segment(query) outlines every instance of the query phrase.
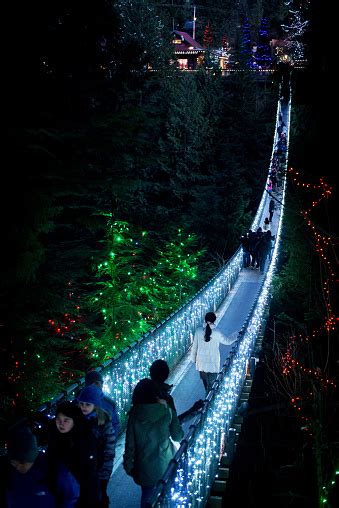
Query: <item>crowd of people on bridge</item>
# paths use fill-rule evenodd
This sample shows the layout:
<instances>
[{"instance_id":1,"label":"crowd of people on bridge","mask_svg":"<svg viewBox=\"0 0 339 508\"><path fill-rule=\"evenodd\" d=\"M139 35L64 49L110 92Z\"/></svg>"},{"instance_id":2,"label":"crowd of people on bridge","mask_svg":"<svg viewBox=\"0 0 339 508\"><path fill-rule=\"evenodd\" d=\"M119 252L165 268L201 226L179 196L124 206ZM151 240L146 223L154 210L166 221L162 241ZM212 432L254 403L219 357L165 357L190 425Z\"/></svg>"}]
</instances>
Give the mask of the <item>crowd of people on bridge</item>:
<instances>
[{"instance_id":1,"label":"crowd of people on bridge","mask_svg":"<svg viewBox=\"0 0 339 508\"><path fill-rule=\"evenodd\" d=\"M98 371L90 371L85 378L85 386L73 401L63 401L56 408L54 417L49 421L48 427L47 446L39 450L36 437L29 426L17 424L9 433L7 443L7 456L1 457L1 477L4 481L0 493L1 506L12 508L105 508L109 506L109 499L107 495L107 485L112 472L117 437L119 430L119 421L114 401L108 398L102 391L103 378Z\"/></svg>"},{"instance_id":2,"label":"crowd of people on bridge","mask_svg":"<svg viewBox=\"0 0 339 508\"><path fill-rule=\"evenodd\" d=\"M7 454L0 459L0 474L3 481L0 496L1 506L12 508L108 508L107 484L112 474L116 443L120 428L115 402L102 392L103 377L97 370L91 370L86 375L85 386L72 401L64 400L57 405L54 416L48 422L47 446L39 447L36 436L28 425L18 425L9 432L7 443ZM166 383L170 371L166 360L158 359L149 367L150 378L144 378L137 383L133 391L131 408L128 415L123 466L126 472L141 489L141 508L145 508L153 489L164 474L184 435L181 424L186 417L196 413L203 405L202 399L198 401L187 411L178 417L171 391L172 385ZM195 364L208 394L220 370L219 344L231 345L236 339L238 334L226 338L216 327L216 314L208 311L202 327L198 327L194 336L190 358Z\"/></svg>"},{"instance_id":3,"label":"crowd of people on bridge","mask_svg":"<svg viewBox=\"0 0 339 508\"><path fill-rule=\"evenodd\" d=\"M271 259L271 253L273 245L272 243L275 238L272 234L270 228L265 231L260 227L255 231L249 230L246 234L242 235L240 239L243 251L243 267L264 272L267 258ZM267 219L268 223L269 219ZM265 229L265 222L264 227Z\"/></svg>"}]
</instances>

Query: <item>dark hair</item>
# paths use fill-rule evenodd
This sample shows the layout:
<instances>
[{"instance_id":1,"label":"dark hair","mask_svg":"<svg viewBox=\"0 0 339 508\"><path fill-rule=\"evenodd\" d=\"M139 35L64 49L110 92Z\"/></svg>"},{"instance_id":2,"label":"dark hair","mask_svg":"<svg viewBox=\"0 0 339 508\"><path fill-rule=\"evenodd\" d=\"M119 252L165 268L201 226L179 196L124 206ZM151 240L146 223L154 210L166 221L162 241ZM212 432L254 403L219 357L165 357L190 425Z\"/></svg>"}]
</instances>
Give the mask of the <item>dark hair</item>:
<instances>
[{"instance_id":1,"label":"dark hair","mask_svg":"<svg viewBox=\"0 0 339 508\"><path fill-rule=\"evenodd\" d=\"M85 385L87 386L92 384L96 384L99 383L102 387L103 383L103 378L101 373L95 370L88 371L85 377Z\"/></svg>"},{"instance_id":2,"label":"dark hair","mask_svg":"<svg viewBox=\"0 0 339 508\"><path fill-rule=\"evenodd\" d=\"M138 382L134 389L132 397L132 405L141 404L148 404L157 403L160 395L159 390L155 382L156 381L146 378Z\"/></svg>"},{"instance_id":3,"label":"dark hair","mask_svg":"<svg viewBox=\"0 0 339 508\"><path fill-rule=\"evenodd\" d=\"M8 456L10 460L16 460L22 462L34 463L39 453L36 436L34 435L28 427L24 427L17 430L14 430L9 433L7 444L7 450Z\"/></svg>"},{"instance_id":4,"label":"dark hair","mask_svg":"<svg viewBox=\"0 0 339 508\"><path fill-rule=\"evenodd\" d=\"M166 361L161 359L157 359L159 360L154 361L151 366L150 369L150 375L151 379L157 382L162 383L168 378L170 370L168 365Z\"/></svg>"},{"instance_id":5,"label":"dark hair","mask_svg":"<svg viewBox=\"0 0 339 508\"><path fill-rule=\"evenodd\" d=\"M68 417L72 418L76 426L83 423L85 417L84 417L82 412L75 402L67 401L65 401L60 403L57 407L55 412L55 416L56 416L61 413Z\"/></svg>"},{"instance_id":6,"label":"dark hair","mask_svg":"<svg viewBox=\"0 0 339 508\"><path fill-rule=\"evenodd\" d=\"M216 314L213 312L208 312L205 316L205 322L207 323L204 337L206 342L209 342L210 340L212 331L210 326L209 323L214 323L216 319Z\"/></svg>"}]
</instances>

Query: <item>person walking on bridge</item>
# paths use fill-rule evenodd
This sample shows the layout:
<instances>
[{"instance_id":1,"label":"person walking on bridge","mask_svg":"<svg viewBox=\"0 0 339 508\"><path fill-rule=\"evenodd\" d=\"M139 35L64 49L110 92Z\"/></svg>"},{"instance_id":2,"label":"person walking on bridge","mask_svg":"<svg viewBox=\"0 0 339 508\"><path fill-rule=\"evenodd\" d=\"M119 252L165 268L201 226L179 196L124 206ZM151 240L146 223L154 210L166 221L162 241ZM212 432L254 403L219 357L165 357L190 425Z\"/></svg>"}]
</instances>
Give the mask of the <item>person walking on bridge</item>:
<instances>
[{"instance_id":1,"label":"person walking on bridge","mask_svg":"<svg viewBox=\"0 0 339 508\"><path fill-rule=\"evenodd\" d=\"M273 215L275 210L275 203L274 199L271 199L269 203L269 222L272 222Z\"/></svg>"},{"instance_id":2,"label":"person walking on bridge","mask_svg":"<svg viewBox=\"0 0 339 508\"><path fill-rule=\"evenodd\" d=\"M190 359L194 362L202 380L207 394L211 389L214 382L220 370L220 352L219 348L220 344L231 345L237 338L237 332L234 333L229 337L224 336L220 331L216 329L215 320L216 322L216 314L213 312L208 312L205 316L205 321L204 325L196 330L190 355Z\"/></svg>"},{"instance_id":3,"label":"person walking on bridge","mask_svg":"<svg viewBox=\"0 0 339 508\"><path fill-rule=\"evenodd\" d=\"M176 413L162 396L162 394L157 385L153 380L145 378L138 382L134 389L132 397L132 407L129 414L126 434L125 449L123 460L123 466L127 474L133 477L135 483L141 486L142 493L141 502L141 508L145 508L153 489L165 472L170 461L174 457L176 450L173 441L179 442L185 436Z\"/></svg>"}]
</instances>

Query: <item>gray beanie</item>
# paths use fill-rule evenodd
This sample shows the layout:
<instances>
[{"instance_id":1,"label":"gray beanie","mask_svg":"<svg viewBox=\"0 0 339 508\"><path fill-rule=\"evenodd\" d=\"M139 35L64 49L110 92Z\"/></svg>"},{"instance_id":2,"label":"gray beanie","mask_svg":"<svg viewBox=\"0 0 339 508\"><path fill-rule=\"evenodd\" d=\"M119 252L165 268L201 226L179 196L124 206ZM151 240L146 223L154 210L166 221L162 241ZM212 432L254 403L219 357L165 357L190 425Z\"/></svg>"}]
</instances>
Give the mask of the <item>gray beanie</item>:
<instances>
[{"instance_id":1,"label":"gray beanie","mask_svg":"<svg viewBox=\"0 0 339 508\"><path fill-rule=\"evenodd\" d=\"M16 460L20 462L24 462L33 463L37 457L39 453L36 436L28 429L21 429L11 433L8 440L7 446L8 452L8 456L10 460Z\"/></svg>"}]
</instances>

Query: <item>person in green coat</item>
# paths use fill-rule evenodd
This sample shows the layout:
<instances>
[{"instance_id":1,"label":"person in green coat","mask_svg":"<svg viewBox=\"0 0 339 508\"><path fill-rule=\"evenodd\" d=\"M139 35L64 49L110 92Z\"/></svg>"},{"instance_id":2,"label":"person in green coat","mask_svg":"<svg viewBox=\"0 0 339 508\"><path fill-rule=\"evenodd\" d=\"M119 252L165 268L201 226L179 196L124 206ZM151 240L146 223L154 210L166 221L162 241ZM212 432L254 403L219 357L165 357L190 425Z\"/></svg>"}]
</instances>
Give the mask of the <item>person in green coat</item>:
<instances>
[{"instance_id":1,"label":"person in green coat","mask_svg":"<svg viewBox=\"0 0 339 508\"><path fill-rule=\"evenodd\" d=\"M123 463L126 473L134 478L135 483L142 487L141 508L145 508L147 501L151 494L153 489L165 472L170 461L174 456L176 451L172 441L180 442L184 434L175 412L162 397L156 384L152 379L142 379L135 387L132 397L132 407L129 414L126 435L125 449Z\"/></svg>"}]
</instances>

